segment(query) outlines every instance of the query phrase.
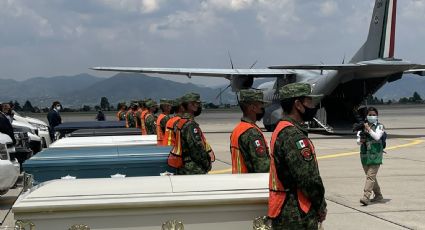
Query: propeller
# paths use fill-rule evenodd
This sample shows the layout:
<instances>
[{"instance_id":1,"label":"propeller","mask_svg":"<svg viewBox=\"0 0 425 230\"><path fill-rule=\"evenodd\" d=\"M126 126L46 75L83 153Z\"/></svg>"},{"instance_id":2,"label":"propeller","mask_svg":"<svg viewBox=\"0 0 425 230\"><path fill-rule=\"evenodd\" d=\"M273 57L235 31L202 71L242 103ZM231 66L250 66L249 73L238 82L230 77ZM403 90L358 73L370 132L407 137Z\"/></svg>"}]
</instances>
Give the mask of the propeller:
<instances>
[{"instance_id":1,"label":"propeller","mask_svg":"<svg viewBox=\"0 0 425 230\"><path fill-rule=\"evenodd\" d=\"M224 90L219 89L221 90L220 91L218 95L217 95L215 99L216 99L216 100L220 98L223 93L230 87L231 87L231 82L229 85L224 88ZM230 64L232 69L236 69L234 67L234 64L231 56L230 51L228 51L228 55ZM256 60L250 67L249 69L251 69L257 64L258 60ZM252 87L251 87L251 89L257 89Z\"/></svg>"}]
</instances>

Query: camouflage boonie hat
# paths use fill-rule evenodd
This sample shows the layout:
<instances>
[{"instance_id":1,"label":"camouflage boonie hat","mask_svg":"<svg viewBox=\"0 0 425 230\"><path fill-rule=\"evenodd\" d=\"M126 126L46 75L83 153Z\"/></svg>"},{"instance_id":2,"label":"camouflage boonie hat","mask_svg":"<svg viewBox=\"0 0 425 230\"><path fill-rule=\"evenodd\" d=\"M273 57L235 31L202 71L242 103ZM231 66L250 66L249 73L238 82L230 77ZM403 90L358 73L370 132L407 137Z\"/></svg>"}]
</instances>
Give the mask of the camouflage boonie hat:
<instances>
[{"instance_id":1,"label":"camouflage boonie hat","mask_svg":"<svg viewBox=\"0 0 425 230\"><path fill-rule=\"evenodd\" d=\"M166 99L162 98L164 99L160 99L160 105L174 105L174 100Z\"/></svg>"},{"instance_id":2,"label":"camouflage boonie hat","mask_svg":"<svg viewBox=\"0 0 425 230\"><path fill-rule=\"evenodd\" d=\"M312 89L309 83L291 83L281 87L279 90L279 99L281 100L291 98L299 97L306 96L304 97L319 98L323 96L324 95L312 95Z\"/></svg>"},{"instance_id":3,"label":"camouflage boonie hat","mask_svg":"<svg viewBox=\"0 0 425 230\"><path fill-rule=\"evenodd\" d=\"M172 106L180 106L181 102L182 102L180 97L175 99L174 98Z\"/></svg>"},{"instance_id":4,"label":"camouflage boonie hat","mask_svg":"<svg viewBox=\"0 0 425 230\"><path fill-rule=\"evenodd\" d=\"M242 102L261 102L265 103L267 101L264 101L263 96L264 96L262 91L261 90L249 89L244 89L239 91L239 101Z\"/></svg>"},{"instance_id":5,"label":"camouflage boonie hat","mask_svg":"<svg viewBox=\"0 0 425 230\"><path fill-rule=\"evenodd\" d=\"M151 99L147 100L145 103L146 107L150 108L156 106L157 106L157 102Z\"/></svg>"},{"instance_id":6,"label":"camouflage boonie hat","mask_svg":"<svg viewBox=\"0 0 425 230\"><path fill-rule=\"evenodd\" d=\"M181 97L181 103L186 102L200 102L198 103L202 102L200 100L200 95L197 93L189 93L185 94L185 95Z\"/></svg>"}]
</instances>

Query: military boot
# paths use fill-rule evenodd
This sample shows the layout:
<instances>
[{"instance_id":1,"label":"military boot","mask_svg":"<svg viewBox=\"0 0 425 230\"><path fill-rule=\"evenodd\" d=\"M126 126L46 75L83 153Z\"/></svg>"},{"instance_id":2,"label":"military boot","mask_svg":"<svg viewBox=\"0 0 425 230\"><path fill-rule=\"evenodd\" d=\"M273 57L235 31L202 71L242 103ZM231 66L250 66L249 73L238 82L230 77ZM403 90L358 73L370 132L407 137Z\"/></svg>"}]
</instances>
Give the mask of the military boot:
<instances>
[{"instance_id":1,"label":"military boot","mask_svg":"<svg viewBox=\"0 0 425 230\"><path fill-rule=\"evenodd\" d=\"M365 206L366 206L370 204L370 199L368 197L364 196L360 199L360 203L364 205Z\"/></svg>"},{"instance_id":2,"label":"military boot","mask_svg":"<svg viewBox=\"0 0 425 230\"><path fill-rule=\"evenodd\" d=\"M372 202L378 202L382 200L383 200L383 198L382 194L377 194L379 195L375 195L373 199L369 200Z\"/></svg>"}]
</instances>

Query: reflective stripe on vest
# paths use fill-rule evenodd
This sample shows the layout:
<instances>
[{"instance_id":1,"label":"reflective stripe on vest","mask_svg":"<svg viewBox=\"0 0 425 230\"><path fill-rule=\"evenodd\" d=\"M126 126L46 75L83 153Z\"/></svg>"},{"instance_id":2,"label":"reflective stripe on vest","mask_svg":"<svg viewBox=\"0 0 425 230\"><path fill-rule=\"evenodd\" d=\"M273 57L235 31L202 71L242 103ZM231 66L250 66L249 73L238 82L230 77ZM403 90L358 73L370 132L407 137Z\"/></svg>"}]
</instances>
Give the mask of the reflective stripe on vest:
<instances>
[{"instance_id":1,"label":"reflective stripe on vest","mask_svg":"<svg viewBox=\"0 0 425 230\"><path fill-rule=\"evenodd\" d=\"M242 154L240 151L239 141L239 137L249 129L251 128L255 128L263 135L263 139L265 140L264 136L261 130L255 125L248 122L241 121L235 128L232 133L230 137L230 146L232 162L232 172L233 174L242 173L248 173L248 169L247 168Z\"/></svg>"},{"instance_id":2,"label":"reflective stripe on vest","mask_svg":"<svg viewBox=\"0 0 425 230\"><path fill-rule=\"evenodd\" d=\"M283 184L279 179L277 174L276 167L274 159L274 147L278 136L280 132L284 129L288 127L293 126L293 124L287 121L280 121L272 135L271 143L270 162L269 187L269 203L268 216L272 218L276 218L280 213L286 198L286 193ZM310 209L311 203L309 199L297 188L297 192L298 202L300 207L304 213L308 213Z\"/></svg>"},{"instance_id":3,"label":"reflective stripe on vest","mask_svg":"<svg viewBox=\"0 0 425 230\"><path fill-rule=\"evenodd\" d=\"M147 132L145 119L148 112L146 109L144 112L143 110L140 116L141 123L140 127L141 125L140 129L141 128L142 135L147 135Z\"/></svg>"},{"instance_id":4,"label":"reflective stripe on vest","mask_svg":"<svg viewBox=\"0 0 425 230\"><path fill-rule=\"evenodd\" d=\"M174 130L175 124L182 118L178 116L176 116L169 119L166 124L166 128L163 142L164 144L162 145L167 146L174 146L175 144L175 135Z\"/></svg>"},{"instance_id":5,"label":"reflective stripe on vest","mask_svg":"<svg viewBox=\"0 0 425 230\"><path fill-rule=\"evenodd\" d=\"M157 142L157 145L163 145L164 132L163 134L161 127L161 125L160 124L162 119L165 118L166 115L161 113L158 117L156 123Z\"/></svg>"},{"instance_id":6,"label":"reflective stripe on vest","mask_svg":"<svg viewBox=\"0 0 425 230\"><path fill-rule=\"evenodd\" d=\"M178 156L182 157L182 145L181 134L181 130L185 124L190 120L187 119L179 119L177 123L177 127L175 135L175 145L174 143L172 150L171 148L171 153Z\"/></svg>"}]
</instances>

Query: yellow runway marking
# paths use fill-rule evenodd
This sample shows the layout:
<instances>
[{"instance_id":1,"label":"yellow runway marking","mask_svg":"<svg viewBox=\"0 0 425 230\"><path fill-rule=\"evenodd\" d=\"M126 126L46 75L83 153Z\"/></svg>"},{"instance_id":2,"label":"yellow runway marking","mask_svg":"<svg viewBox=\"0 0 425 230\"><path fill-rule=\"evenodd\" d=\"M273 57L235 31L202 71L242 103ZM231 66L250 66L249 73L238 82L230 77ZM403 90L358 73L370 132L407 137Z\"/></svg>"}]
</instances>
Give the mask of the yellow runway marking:
<instances>
[{"instance_id":1,"label":"yellow runway marking","mask_svg":"<svg viewBox=\"0 0 425 230\"><path fill-rule=\"evenodd\" d=\"M359 151L353 151L351 152L340 153L334 154L330 154L317 157L319 159L325 159L341 157L354 155L359 154ZM425 142L424 140L420 140L416 139L417 140L412 140L411 142L404 144L394 146L386 148L385 150L392 150L396 149L409 147L417 145ZM220 170L215 170L208 173L210 174L221 174L230 172L233 170L230 168L226 169Z\"/></svg>"}]
</instances>

